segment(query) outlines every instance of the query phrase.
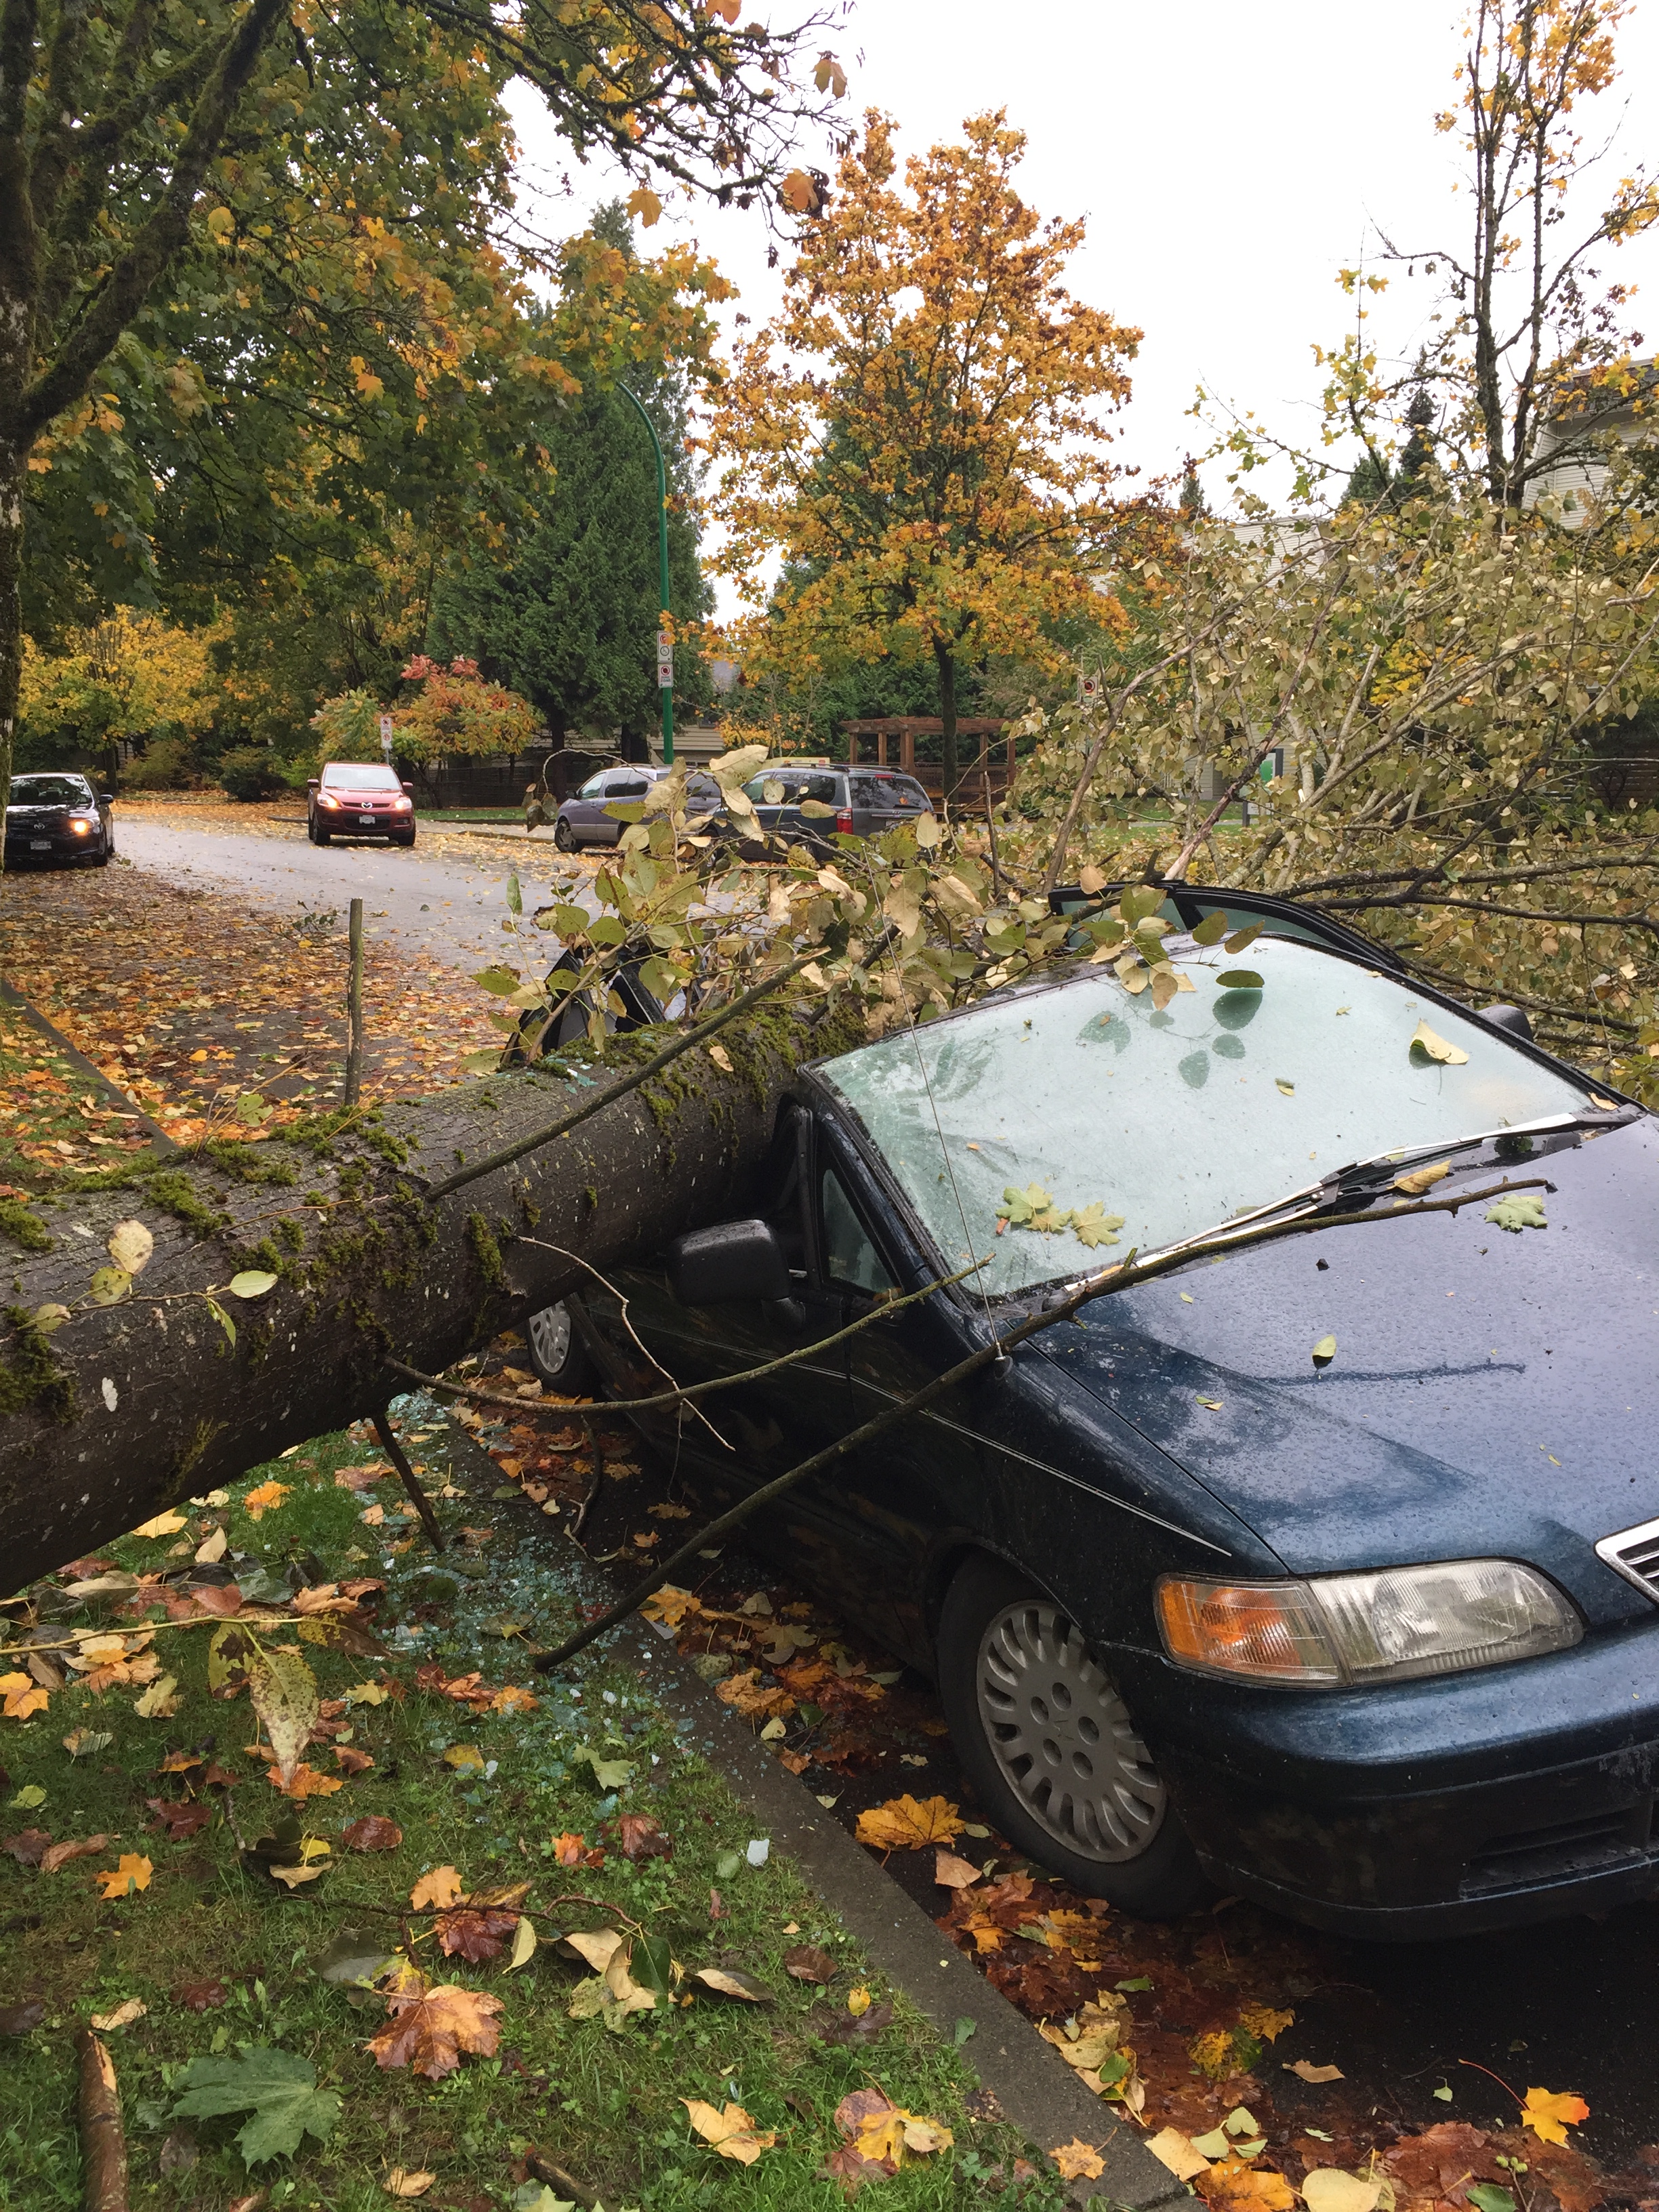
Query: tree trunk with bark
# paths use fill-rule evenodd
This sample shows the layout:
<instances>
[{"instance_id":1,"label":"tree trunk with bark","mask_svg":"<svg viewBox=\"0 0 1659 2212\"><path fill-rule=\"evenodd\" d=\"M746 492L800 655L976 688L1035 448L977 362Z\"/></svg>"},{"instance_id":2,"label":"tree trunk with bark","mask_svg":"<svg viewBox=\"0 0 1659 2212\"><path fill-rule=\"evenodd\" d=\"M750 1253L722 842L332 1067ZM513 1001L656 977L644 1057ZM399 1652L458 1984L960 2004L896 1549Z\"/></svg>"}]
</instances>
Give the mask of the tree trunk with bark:
<instances>
[{"instance_id":1,"label":"tree trunk with bark","mask_svg":"<svg viewBox=\"0 0 1659 2212\"><path fill-rule=\"evenodd\" d=\"M12 1252L0 1396L0 1524L7 1531L1 1583L9 1591L298 1443L382 1407L404 1385L385 1368L388 1354L433 1372L586 1279L584 1264L601 1270L656 1249L678 1232L744 1207L772 1133L778 1100L800 1059L844 1048L863 1034L858 1015L824 1000L806 1039L799 1006L766 1005L722 1032L734 1072L720 1070L700 1048L564 1135L434 1201L422 1192L559 1119L584 1093L538 1071L495 1078L369 1115L328 1117L280 1141L216 1147L217 1158L143 1171L129 1187L44 1200L35 1208L52 1249ZM136 1217L153 1233L154 1252L119 1304L88 1303L115 1224ZM268 1295L242 1301L228 1286L241 1269L278 1275ZM30 1316L54 1304L72 1311L48 1334ZM649 1036L620 1048L646 1058ZM232 1346L215 1306L235 1326Z\"/></svg>"}]
</instances>

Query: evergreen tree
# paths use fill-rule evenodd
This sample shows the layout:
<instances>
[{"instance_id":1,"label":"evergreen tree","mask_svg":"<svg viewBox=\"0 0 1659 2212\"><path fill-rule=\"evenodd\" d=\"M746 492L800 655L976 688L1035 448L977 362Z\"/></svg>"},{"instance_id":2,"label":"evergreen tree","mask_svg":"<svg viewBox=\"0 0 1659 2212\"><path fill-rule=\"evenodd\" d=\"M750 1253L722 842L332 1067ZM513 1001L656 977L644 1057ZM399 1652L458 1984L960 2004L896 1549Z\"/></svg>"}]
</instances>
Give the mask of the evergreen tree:
<instances>
[{"instance_id":1,"label":"evergreen tree","mask_svg":"<svg viewBox=\"0 0 1659 2212\"><path fill-rule=\"evenodd\" d=\"M1406 417L1412 427L1410 437L1401 458L1397 480L1402 488L1415 487L1417 478L1432 455L1432 444L1426 434L1435 420L1435 408L1425 386L1418 385Z\"/></svg>"},{"instance_id":2,"label":"evergreen tree","mask_svg":"<svg viewBox=\"0 0 1659 2212\"><path fill-rule=\"evenodd\" d=\"M1356 501L1368 507L1375 505L1387 495L1391 480L1386 461L1381 460L1368 451L1351 474L1344 495L1344 502Z\"/></svg>"},{"instance_id":3,"label":"evergreen tree","mask_svg":"<svg viewBox=\"0 0 1659 2212\"><path fill-rule=\"evenodd\" d=\"M555 731L646 732L657 724L656 641L660 600L656 462L646 428L626 395L591 386L578 401L552 409L540 434L546 467L526 501L529 520L465 547L435 587L428 651L443 659L459 653L477 659L489 676L531 698ZM626 379L651 417L662 446L667 477L671 611L680 624L705 618L713 603L700 563L695 506L698 472L686 450L688 394L684 377L671 367ZM702 665L683 648L677 656L676 708L706 704ZM594 233L633 258L629 218L618 203L595 217Z\"/></svg>"}]
</instances>

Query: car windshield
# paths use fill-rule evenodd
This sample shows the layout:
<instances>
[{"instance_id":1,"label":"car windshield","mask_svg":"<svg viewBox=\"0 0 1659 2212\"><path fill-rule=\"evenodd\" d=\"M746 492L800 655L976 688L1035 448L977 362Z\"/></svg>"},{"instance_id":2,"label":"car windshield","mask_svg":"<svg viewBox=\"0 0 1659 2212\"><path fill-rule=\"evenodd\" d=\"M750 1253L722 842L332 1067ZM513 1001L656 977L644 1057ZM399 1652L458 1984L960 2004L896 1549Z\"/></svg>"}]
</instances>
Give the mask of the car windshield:
<instances>
[{"instance_id":1,"label":"car windshield","mask_svg":"<svg viewBox=\"0 0 1659 2212\"><path fill-rule=\"evenodd\" d=\"M863 1122L951 1271L990 1255L981 1281L994 1296L1081 1274L1118 1251L1159 1249L1296 1192L1354 1161L1584 1109L1584 1092L1474 1023L1421 999L1410 985L1300 942L1262 937L1243 956L1261 988L1220 988L1243 962L1172 941L1176 969L1193 984L1158 1012L1147 988L1132 995L1109 969L1092 969L1054 988L989 1001L957 1017L895 1035L825 1063L819 1072Z\"/></svg>"},{"instance_id":2,"label":"car windshield","mask_svg":"<svg viewBox=\"0 0 1659 2212\"><path fill-rule=\"evenodd\" d=\"M324 771L323 781L331 788L371 791L398 791L401 789L400 780L391 767L377 764L331 763Z\"/></svg>"},{"instance_id":3,"label":"car windshield","mask_svg":"<svg viewBox=\"0 0 1659 2212\"><path fill-rule=\"evenodd\" d=\"M12 778L9 787L9 804L24 805L52 804L89 805L92 796L89 787L77 776L36 775Z\"/></svg>"}]
</instances>

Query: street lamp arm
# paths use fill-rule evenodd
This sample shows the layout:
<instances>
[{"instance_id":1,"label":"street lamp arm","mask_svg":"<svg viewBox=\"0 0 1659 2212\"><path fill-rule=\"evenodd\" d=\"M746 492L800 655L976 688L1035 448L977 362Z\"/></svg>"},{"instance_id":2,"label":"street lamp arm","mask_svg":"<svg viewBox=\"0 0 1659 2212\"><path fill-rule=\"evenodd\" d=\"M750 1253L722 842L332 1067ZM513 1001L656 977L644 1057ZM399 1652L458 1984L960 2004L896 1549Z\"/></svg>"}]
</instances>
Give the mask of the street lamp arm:
<instances>
[{"instance_id":1,"label":"street lamp arm","mask_svg":"<svg viewBox=\"0 0 1659 2212\"><path fill-rule=\"evenodd\" d=\"M665 627L671 611L667 523L667 486L665 458L657 429L639 397L623 383L617 387L629 399L650 435L656 464L659 496L658 506L660 619L659 631L659 664L663 753L664 763L672 765L674 758L672 660ZM666 684L659 681L665 673L670 678Z\"/></svg>"}]
</instances>

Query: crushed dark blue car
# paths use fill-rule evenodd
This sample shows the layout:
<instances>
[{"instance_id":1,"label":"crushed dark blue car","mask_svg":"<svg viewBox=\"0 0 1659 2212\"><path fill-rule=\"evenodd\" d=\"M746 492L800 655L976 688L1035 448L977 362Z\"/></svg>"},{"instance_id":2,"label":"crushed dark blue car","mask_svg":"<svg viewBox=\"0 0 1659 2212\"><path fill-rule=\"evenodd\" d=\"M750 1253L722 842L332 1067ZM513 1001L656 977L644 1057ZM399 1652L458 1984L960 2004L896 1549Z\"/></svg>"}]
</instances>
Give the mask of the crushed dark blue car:
<instances>
[{"instance_id":1,"label":"crushed dark blue car","mask_svg":"<svg viewBox=\"0 0 1659 2212\"><path fill-rule=\"evenodd\" d=\"M1087 953L973 1006L801 1071L752 1216L696 1231L617 1280L619 1298L584 1292L559 1343L623 1396L660 1387L639 1346L683 1383L718 1381L872 1315L847 1341L702 1402L712 1428L659 1416L651 1429L707 1505L724 1507L915 1390L1105 1265L1281 1223L1288 1232L1091 1302L777 1503L756 1539L891 1650L938 1680L959 1753L988 1818L1036 1861L1130 1911L1178 1912L1215 1885L1343 1935L1409 1940L1504 1925L1659 1894L1659 1133L1653 1117L1538 1048L1514 1009L1463 1009L1354 933L1293 907L1173 886L1163 908L1178 990L1155 994ZM1448 1199L1509 1178L1529 1191L1454 1212L1386 1218L1425 1190ZM1209 940L1212 909L1258 932L1243 960ZM976 1273L890 1315L885 1304L981 1262Z\"/></svg>"}]
</instances>

